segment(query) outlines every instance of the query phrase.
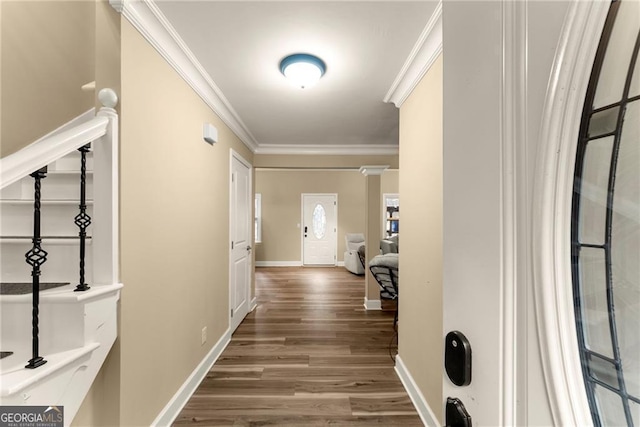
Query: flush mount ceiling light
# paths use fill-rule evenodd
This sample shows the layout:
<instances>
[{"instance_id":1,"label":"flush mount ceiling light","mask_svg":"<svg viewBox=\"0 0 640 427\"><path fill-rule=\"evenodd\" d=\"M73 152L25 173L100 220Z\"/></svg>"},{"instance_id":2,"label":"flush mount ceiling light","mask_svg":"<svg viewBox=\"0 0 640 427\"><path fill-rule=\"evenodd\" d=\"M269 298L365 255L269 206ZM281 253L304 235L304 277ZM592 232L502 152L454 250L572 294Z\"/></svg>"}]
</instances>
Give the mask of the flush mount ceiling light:
<instances>
[{"instance_id":1,"label":"flush mount ceiling light","mask_svg":"<svg viewBox=\"0 0 640 427\"><path fill-rule=\"evenodd\" d=\"M304 89L314 85L322 76L326 70L325 63L318 57L308 54L299 53L286 56L280 63L280 69L283 75L295 85Z\"/></svg>"}]
</instances>

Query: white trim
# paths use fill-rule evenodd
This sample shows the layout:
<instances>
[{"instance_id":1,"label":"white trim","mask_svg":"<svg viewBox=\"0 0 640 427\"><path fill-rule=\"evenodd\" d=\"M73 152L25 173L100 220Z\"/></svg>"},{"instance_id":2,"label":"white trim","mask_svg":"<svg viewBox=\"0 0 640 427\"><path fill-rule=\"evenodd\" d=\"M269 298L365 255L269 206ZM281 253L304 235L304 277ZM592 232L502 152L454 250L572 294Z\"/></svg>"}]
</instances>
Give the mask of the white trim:
<instances>
[{"instance_id":1,"label":"white trim","mask_svg":"<svg viewBox=\"0 0 640 427\"><path fill-rule=\"evenodd\" d=\"M367 165L365 166L361 166L359 170L362 174L366 176L373 175L382 175L389 167L389 165Z\"/></svg>"},{"instance_id":2,"label":"white trim","mask_svg":"<svg viewBox=\"0 0 640 427\"><path fill-rule=\"evenodd\" d=\"M503 64L501 80L501 176L500 185L501 219L500 325L500 342L499 361L500 371L499 425L526 425L527 402L526 395L527 303L525 287L519 292L518 284L528 283L527 264L525 257L528 228L527 221L526 136L527 123L526 106L527 68L526 58L527 48L527 0L515 2L502 1L502 42Z\"/></svg>"},{"instance_id":3,"label":"white trim","mask_svg":"<svg viewBox=\"0 0 640 427\"><path fill-rule=\"evenodd\" d=\"M255 264L256 267L299 267L303 265L301 261L297 260L298 261L256 261Z\"/></svg>"},{"instance_id":4,"label":"white trim","mask_svg":"<svg viewBox=\"0 0 640 427\"><path fill-rule=\"evenodd\" d=\"M406 366L403 362L399 354L395 358L396 363L395 370L417 411L424 425L431 427L436 427L441 425L428 403L424 397Z\"/></svg>"},{"instance_id":5,"label":"white trim","mask_svg":"<svg viewBox=\"0 0 640 427\"><path fill-rule=\"evenodd\" d=\"M251 301L249 311L250 312L254 311L257 307L257 296L254 296Z\"/></svg>"},{"instance_id":6,"label":"white trim","mask_svg":"<svg viewBox=\"0 0 640 427\"><path fill-rule=\"evenodd\" d=\"M1 159L0 160L0 188L3 188L75 150L99 138L107 133L108 119L103 117L95 117L90 120L63 131L57 130L22 149ZM74 124L76 118L66 125Z\"/></svg>"},{"instance_id":7,"label":"white trim","mask_svg":"<svg viewBox=\"0 0 640 427\"><path fill-rule=\"evenodd\" d=\"M341 145L337 144L317 145L283 144L260 144L255 150L256 154L316 155L397 155L400 147L396 144L374 145Z\"/></svg>"},{"instance_id":8,"label":"white trim","mask_svg":"<svg viewBox=\"0 0 640 427\"><path fill-rule=\"evenodd\" d=\"M543 369L549 402L555 425L570 425L591 426L592 422L581 369L574 314L570 257L571 204L575 158L582 108L595 55L610 2L596 1L592 2L572 2L566 17L552 70L543 113L540 137L540 148L536 164L533 199L532 226L532 258L536 317Z\"/></svg>"},{"instance_id":9,"label":"white trim","mask_svg":"<svg viewBox=\"0 0 640 427\"><path fill-rule=\"evenodd\" d=\"M344 267L345 265L344 261L337 261L336 266L339 267Z\"/></svg>"},{"instance_id":10,"label":"white trim","mask_svg":"<svg viewBox=\"0 0 640 427\"><path fill-rule=\"evenodd\" d=\"M387 216L386 218L387 210L387 199L399 199L399 193L382 193L382 204L381 208L382 212L381 222L382 230L381 238L384 239L387 237Z\"/></svg>"},{"instance_id":11,"label":"white trim","mask_svg":"<svg viewBox=\"0 0 640 427\"><path fill-rule=\"evenodd\" d=\"M191 374L151 424L151 426L170 426L174 421L211 368L220 356L230 341L231 337L231 333L228 328L222 336L207 355L194 370Z\"/></svg>"},{"instance_id":12,"label":"white trim","mask_svg":"<svg viewBox=\"0 0 640 427\"><path fill-rule=\"evenodd\" d=\"M86 123L90 121L96 117L96 111L94 107L79 115L63 125L40 138L36 142L38 142L59 134L65 131L73 128L81 124Z\"/></svg>"},{"instance_id":13,"label":"white trim","mask_svg":"<svg viewBox=\"0 0 640 427\"><path fill-rule=\"evenodd\" d=\"M364 306L366 310L382 310L381 301L380 299L367 299L365 296L364 301Z\"/></svg>"},{"instance_id":14,"label":"white trim","mask_svg":"<svg viewBox=\"0 0 640 427\"><path fill-rule=\"evenodd\" d=\"M255 152L258 144L255 138L226 98L164 15L152 0L110 0L111 6L122 14L143 36L193 89L202 99L236 135L251 151Z\"/></svg>"},{"instance_id":15,"label":"white trim","mask_svg":"<svg viewBox=\"0 0 640 427\"><path fill-rule=\"evenodd\" d=\"M383 99L386 103L393 102L399 109L423 77L434 63L443 50L442 15L442 0L437 5L432 15L426 25L399 73L393 83L391 87Z\"/></svg>"},{"instance_id":16,"label":"white trim","mask_svg":"<svg viewBox=\"0 0 640 427\"><path fill-rule=\"evenodd\" d=\"M95 224L92 237L93 253L93 278L95 283L110 284L119 282L119 168L119 118L115 109L106 107L102 107L97 114L99 118L108 120L105 134L98 143L93 143L94 176L93 174L94 197L93 220Z\"/></svg>"},{"instance_id":17,"label":"white trim","mask_svg":"<svg viewBox=\"0 0 640 427\"><path fill-rule=\"evenodd\" d=\"M254 236L254 244L262 243L262 208L261 193L254 193L254 222L256 222L253 227L257 226L257 233L255 227L253 232L257 235Z\"/></svg>"},{"instance_id":18,"label":"white trim","mask_svg":"<svg viewBox=\"0 0 640 427\"><path fill-rule=\"evenodd\" d=\"M294 171L315 172L356 172L360 173L360 166L356 167L325 168L321 167L316 168L312 167L293 167L289 168L285 167L257 167L253 168L257 171L266 172L290 172ZM398 171L398 168L389 168L384 171Z\"/></svg>"}]
</instances>

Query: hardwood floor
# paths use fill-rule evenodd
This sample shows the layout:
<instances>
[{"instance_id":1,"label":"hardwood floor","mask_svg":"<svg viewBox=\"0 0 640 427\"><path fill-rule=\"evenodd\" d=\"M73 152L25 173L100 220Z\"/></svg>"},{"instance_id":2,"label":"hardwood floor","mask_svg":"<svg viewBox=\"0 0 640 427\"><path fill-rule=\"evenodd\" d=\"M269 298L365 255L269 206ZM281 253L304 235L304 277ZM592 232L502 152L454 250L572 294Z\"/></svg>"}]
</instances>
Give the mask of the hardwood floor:
<instances>
[{"instance_id":1,"label":"hardwood floor","mask_svg":"<svg viewBox=\"0 0 640 427\"><path fill-rule=\"evenodd\" d=\"M258 307L246 317L234 334L230 343L178 417L173 425L228 426L383 425L422 426L420 419L395 372L392 357L397 351L393 321L395 302L383 302L383 311L365 311L363 307L364 279L349 273L343 268L257 268L256 273L256 292Z\"/></svg>"}]
</instances>

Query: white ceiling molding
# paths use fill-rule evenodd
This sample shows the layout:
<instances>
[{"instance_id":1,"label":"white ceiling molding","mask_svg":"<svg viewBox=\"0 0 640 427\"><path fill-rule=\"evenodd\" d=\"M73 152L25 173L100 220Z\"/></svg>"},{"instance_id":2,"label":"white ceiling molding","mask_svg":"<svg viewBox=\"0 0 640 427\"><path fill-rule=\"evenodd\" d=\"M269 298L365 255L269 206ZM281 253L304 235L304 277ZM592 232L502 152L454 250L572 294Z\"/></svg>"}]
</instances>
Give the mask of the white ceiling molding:
<instances>
[{"instance_id":1,"label":"white ceiling molding","mask_svg":"<svg viewBox=\"0 0 640 427\"><path fill-rule=\"evenodd\" d=\"M281 155L285 154L296 155L397 155L399 151L398 145L304 145L278 144L260 144L255 151L256 154L272 154Z\"/></svg>"},{"instance_id":2,"label":"white ceiling molding","mask_svg":"<svg viewBox=\"0 0 640 427\"><path fill-rule=\"evenodd\" d=\"M382 175L389 167L389 165L364 165L366 166L361 166L360 171L363 175L367 176L374 175Z\"/></svg>"},{"instance_id":3,"label":"white ceiling molding","mask_svg":"<svg viewBox=\"0 0 640 427\"><path fill-rule=\"evenodd\" d=\"M163 14L152 0L109 0L111 6L125 17L161 55L235 134L251 151L255 152L258 146L257 141L235 111L229 102Z\"/></svg>"},{"instance_id":4,"label":"white ceiling molding","mask_svg":"<svg viewBox=\"0 0 640 427\"><path fill-rule=\"evenodd\" d=\"M386 103L393 102L399 109L407 98L433 64L443 50L442 43L442 2L440 1L403 66L395 80L383 100Z\"/></svg>"},{"instance_id":5,"label":"white ceiling molding","mask_svg":"<svg viewBox=\"0 0 640 427\"><path fill-rule=\"evenodd\" d=\"M326 168L328 167L289 167L291 168L283 167L254 167L254 171L265 172L341 172L360 173L360 168L358 167Z\"/></svg>"}]
</instances>

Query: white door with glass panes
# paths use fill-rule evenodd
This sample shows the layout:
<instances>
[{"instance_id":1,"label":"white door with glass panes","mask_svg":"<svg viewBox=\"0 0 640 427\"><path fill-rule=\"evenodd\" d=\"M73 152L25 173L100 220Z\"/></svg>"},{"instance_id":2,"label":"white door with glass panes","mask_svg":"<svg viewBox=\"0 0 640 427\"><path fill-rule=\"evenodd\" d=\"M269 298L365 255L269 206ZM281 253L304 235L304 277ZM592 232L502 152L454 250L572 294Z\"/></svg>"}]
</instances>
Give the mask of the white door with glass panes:
<instances>
[{"instance_id":1,"label":"white door with glass panes","mask_svg":"<svg viewBox=\"0 0 640 427\"><path fill-rule=\"evenodd\" d=\"M442 418L429 424L448 425L445 404L456 410L457 397L476 425L640 426L640 224L640 62L640 1L590 2L504 2L443 2L443 16L450 29L444 33L444 91L446 98L444 113L443 332L461 331L470 342L470 384L460 387L444 373L441 405L436 399L429 402ZM462 31L472 25L476 28L472 44ZM494 24L497 15L503 17L502 37ZM474 80L480 75L494 77Z\"/></svg>"},{"instance_id":2,"label":"white door with glass panes","mask_svg":"<svg viewBox=\"0 0 640 427\"><path fill-rule=\"evenodd\" d=\"M336 265L337 241L337 194L302 194L302 217L303 265Z\"/></svg>"}]
</instances>

